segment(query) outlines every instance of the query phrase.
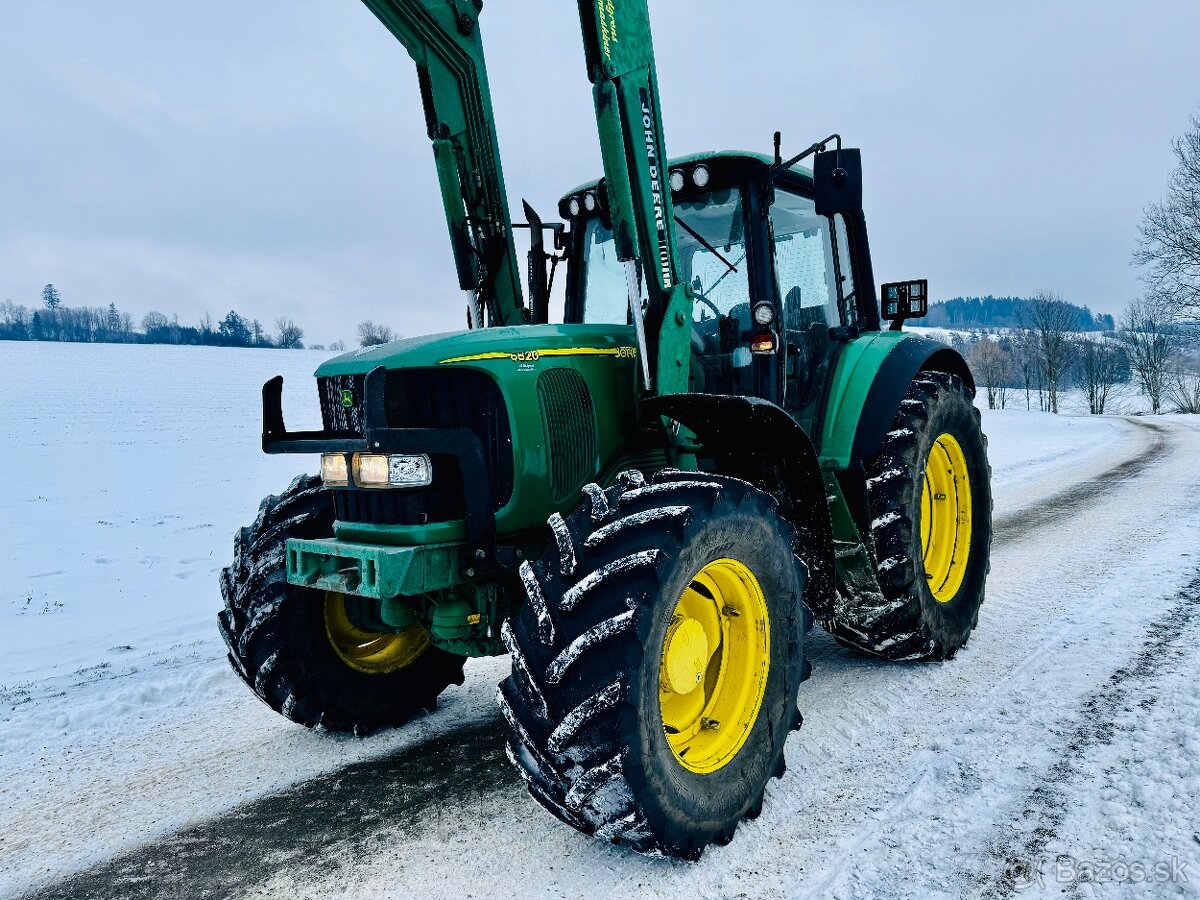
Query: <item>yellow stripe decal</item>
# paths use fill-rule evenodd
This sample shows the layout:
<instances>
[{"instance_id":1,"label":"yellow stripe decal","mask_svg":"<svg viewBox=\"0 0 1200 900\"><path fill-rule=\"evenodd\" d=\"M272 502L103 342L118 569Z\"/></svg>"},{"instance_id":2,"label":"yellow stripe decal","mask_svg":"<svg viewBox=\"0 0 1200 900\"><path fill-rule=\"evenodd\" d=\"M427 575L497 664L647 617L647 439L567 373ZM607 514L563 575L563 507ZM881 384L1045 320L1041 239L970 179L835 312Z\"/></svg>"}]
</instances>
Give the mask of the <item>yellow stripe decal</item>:
<instances>
[{"instance_id":1,"label":"yellow stripe decal","mask_svg":"<svg viewBox=\"0 0 1200 900\"><path fill-rule=\"evenodd\" d=\"M605 348L554 348L526 351L504 352L499 351L449 358L440 361L438 365L466 362L499 359L511 359L515 361L534 361L543 356L607 356L630 357L636 355L633 347L607 347Z\"/></svg>"},{"instance_id":2,"label":"yellow stripe decal","mask_svg":"<svg viewBox=\"0 0 1200 900\"><path fill-rule=\"evenodd\" d=\"M496 359L509 358L512 354L499 352L489 352L480 354L444 359L439 364L473 361L492 359Z\"/></svg>"}]
</instances>

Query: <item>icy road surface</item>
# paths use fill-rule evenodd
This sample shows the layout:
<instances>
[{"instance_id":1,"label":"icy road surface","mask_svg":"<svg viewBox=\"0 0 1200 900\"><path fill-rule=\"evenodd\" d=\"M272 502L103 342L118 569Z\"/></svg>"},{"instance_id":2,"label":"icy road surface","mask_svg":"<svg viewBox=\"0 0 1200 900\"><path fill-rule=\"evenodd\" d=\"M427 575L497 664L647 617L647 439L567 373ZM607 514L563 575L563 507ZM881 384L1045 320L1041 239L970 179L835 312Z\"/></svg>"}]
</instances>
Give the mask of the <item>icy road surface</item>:
<instances>
[{"instance_id":1,"label":"icy road surface","mask_svg":"<svg viewBox=\"0 0 1200 900\"><path fill-rule=\"evenodd\" d=\"M644 858L598 844L558 824L529 799L505 760L493 697L505 660L473 661L465 687L448 691L439 712L388 734L361 741L312 733L284 721L257 702L227 669L212 620L220 602L214 576L230 551L232 529L253 517L259 495L285 485L297 462L258 454L258 390L267 376L283 373L288 421L313 423L311 372L321 354L206 349L0 343L6 483L0 495L0 534L11 568L0 589L0 896L83 897L699 896L728 897L1191 896L1200 892L1200 431L1186 417L1124 421L985 411L997 503L993 569L977 633L955 661L917 666L884 665L842 650L815 630L808 644L815 671L800 693L806 724L788 743L788 775L771 784L762 816L694 865Z\"/></svg>"}]
</instances>

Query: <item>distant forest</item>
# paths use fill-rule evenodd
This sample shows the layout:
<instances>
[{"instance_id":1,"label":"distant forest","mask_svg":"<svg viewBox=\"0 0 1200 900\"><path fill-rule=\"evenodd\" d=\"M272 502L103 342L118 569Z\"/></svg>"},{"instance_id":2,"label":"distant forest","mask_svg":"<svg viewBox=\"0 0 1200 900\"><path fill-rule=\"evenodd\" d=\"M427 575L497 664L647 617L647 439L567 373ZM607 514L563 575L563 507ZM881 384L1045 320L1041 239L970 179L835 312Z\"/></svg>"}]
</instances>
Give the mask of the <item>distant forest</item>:
<instances>
[{"instance_id":1,"label":"distant forest","mask_svg":"<svg viewBox=\"0 0 1200 900\"><path fill-rule=\"evenodd\" d=\"M67 306L53 283L42 288L42 307L31 308L6 300L0 304L0 340L26 340L101 343L138 343L303 349L304 330L287 318L276 319L273 331L268 332L257 319L247 319L232 309L215 325L207 314L195 325L180 324L177 315L170 318L156 310L146 314L137 328L129 314L111 304L107 307Z\"/></svg>"},{"instance_id":2,"label":"distant forest","mask_svg":"<svg viewBox=\"0 0 1200 900\"><path fill-rule=\"evenodd\" d=\"M920 324L935 327L959 329L988 329L1021 327L1022 321L1028 322L1031 299L1016 297L958 297L930 304L928 315ZM1093 314L1088 307L1066 303L1077 317L1077 331L1113 331L1115 327L1114 317L1108 314Z\"/></svg>"}]
</instances>

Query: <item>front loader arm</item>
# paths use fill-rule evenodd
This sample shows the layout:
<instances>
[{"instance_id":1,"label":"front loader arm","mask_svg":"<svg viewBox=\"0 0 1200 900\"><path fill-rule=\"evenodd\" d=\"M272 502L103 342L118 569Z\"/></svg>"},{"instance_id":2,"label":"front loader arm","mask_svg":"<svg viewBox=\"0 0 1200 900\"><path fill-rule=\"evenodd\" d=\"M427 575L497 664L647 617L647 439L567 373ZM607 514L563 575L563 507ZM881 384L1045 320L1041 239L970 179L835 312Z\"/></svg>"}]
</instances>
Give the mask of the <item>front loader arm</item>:
<instances>
[{"instance_id":1,"label":"front loader arm","mask_svg":"<svg viewBox=\"0 0 1200 900\"><path fill-rule=\"evenodd\" d=\"M645 382L659 394L679 393L688 390L691 314L691 296L678 281L679 263L647 0L578 0L588 73L592 86L605 176L607 211L611 221L619 260L625 261L634 321L639 330ZM649 299L643 327L641 296L636 274L639 263Z\"/></svg>"},{"instance_id":2,"label":"front loader arm","mask_svg":"<svg viewBox=\"0 0 1200 900\"><path fill-rule=\"evenodd\" d=\"M488 324L519 324L529 321L521 290L497 138L478 23L479 5L471 0L364 0L365 4L406 48L416 64L429 135L432 143L460 287L472 293L472 308L488 310ZM474 312L472 326L483 324Z\"/></svg>"}]
</instances>

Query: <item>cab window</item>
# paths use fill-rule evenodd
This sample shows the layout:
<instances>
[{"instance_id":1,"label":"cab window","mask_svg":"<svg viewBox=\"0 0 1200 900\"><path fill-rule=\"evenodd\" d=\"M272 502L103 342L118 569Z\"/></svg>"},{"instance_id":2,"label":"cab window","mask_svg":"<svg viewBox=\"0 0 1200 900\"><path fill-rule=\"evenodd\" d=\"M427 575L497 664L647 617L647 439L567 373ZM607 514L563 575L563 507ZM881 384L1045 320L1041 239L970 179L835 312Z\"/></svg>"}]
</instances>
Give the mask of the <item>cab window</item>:
<instances>
[{"instance_id":1,"label":"cab window","mask_svg":"<svg viewBox=\"0 0 1200 900\"><path fill-rule=\"evenodd\" d=\"M587 221L583 242L582 293L584 301L582 321L586 323L609 324L628 324L628 290L624 267L617 257L615 242L611 230L605 227L598 217Z\"/></svg>"},{"instance_id":2,"label":"cab window","mask_svg":"<svg viewBox=\"0 0 1200 900\"><path fill-rule=\"evenodd\" d=\"M726 188L676 202L675 213L681 224L676 230L682 277L690 284L694 298L691 342L693 348L692 389L703 392L746 395L754 388L753 359L746 338L751 328L751 303L749 273L747 263L746 215L742 191L737 188Z\"/></svg>"},{"instance_id":3,"label":"cab window","mask_svg":"<svg viewBox=\"0 0 1200 900\"><path fill-rule=\"evenodd\" d=\"M832 364L835 346L828 329L842 324L829 219L817 215L811 199L779 188L770 215L777 296L781 312L780 342L785 353L784 405L804 426L810 426L824 381Z\"/></svg>"}]
</instances>

